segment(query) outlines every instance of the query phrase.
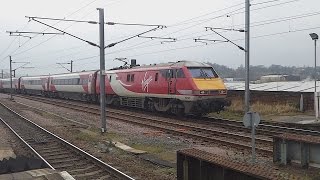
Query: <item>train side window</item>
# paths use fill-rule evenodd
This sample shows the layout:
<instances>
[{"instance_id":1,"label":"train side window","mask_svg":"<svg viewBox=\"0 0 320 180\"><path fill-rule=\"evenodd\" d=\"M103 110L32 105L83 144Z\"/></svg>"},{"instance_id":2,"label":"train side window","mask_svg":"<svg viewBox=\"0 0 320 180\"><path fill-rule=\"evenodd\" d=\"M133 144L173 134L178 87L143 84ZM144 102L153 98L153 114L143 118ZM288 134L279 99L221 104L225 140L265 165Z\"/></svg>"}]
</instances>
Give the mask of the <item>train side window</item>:
<instances>
[{"instance_id":1,"label":"train side window","mask_svg":"<svg viewBox=\"0 0 320 180\"><path fill-rule=\"evenodd\" d=\"M160 70L161 76L165 78L166 78L167 70Z\"/></svg>"},{"instance_id":2,"label":"train side window","mask_svg":"<svg viewBox=\"0 0 320 180\"><path fill-rule=\"evenodd\" d=\"M131 77L131 82L134 82L134 74L132 74Z\"/></svg>"},{"instance_id":3,"label":"train side window","mask_svg":"<svg viewBox=\"0 0 320 180\"><path fill-rule=\"evenodd\" d=\"M155 76L155 81L158 81L158 73L156 73Z\"/></svg>"},{"instance_id":4,"label":"train side window","mask_svg":"<svg viewBox=\"0 0 320 180\"><path fill-rule=\"evenodd\" d=\"M184 75L183 69L179 68L181 69L177 69L177 78L185 78L185 73Z\"/></svg>"},{"instance_id":5,"label":"train side window","mask_svg":"<svg viewBox=\"0 0 320 180\"><path fill-rule=\"evenodd\" d=\"M109 77L109 82L111 82L112 78L111 74Z\"/></svg>"},{"instance_id":6,"label":"train side window","mask_svg":"<svg viewBox=\"0 0 320 180\"><path fill-rule=\"evenodd\" d=\"M127 74L127 82L131 81L130 80L130 74Z\"/></svg>"},{"instance_id":7,"label":"train side window","mask_svg":"<svg viewBox=\"0 0 320 180\"><path fill-rule=\"evenodd\" d=\"M160 70L160 72L162 76L163 77L167 80L168 79L171 77L171 72L173 72L169 69L165 69L167 70Z\"/></svg>"}]
</instances>

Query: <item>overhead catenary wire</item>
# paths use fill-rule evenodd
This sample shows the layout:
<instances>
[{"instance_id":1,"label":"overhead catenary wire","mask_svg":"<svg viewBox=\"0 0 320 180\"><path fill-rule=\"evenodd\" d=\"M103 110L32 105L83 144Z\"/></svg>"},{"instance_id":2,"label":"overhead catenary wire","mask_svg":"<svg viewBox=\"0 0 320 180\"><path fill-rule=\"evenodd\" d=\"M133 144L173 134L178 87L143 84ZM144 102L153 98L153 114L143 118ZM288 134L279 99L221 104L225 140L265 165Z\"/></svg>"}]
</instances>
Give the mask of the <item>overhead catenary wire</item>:
<instances>
[{"instance_id":1,"label":"overhead catenary wire","mask_svg":"<svg viewBox=\"0 0 320 180\"><path fill-rule=\"evenodd\" d=\"M29 51L30 50L34 49L34 48L39 46L50 40L54 37L56 36L54 34L54 36L45 40L46 41L41 42L38 44L28 49L18 53L14 53L22 47L29 42L30 42L30 39L28 40L19 47L15 49L15 50L10 53L13 56L19 55ZM81 7L75 11L66 15L67 17L70 16L74 15L75 14L81 10L85 8L93 3L97 1L98 0L94 0L92 1L91 1L85 5ZM41 32L44 32L46 31L50 28L46 28L46 29ZM38 36L39 35L36 35L32 37L32 39ZM61 21L58 22L53 25L56 25L60 23ZM1 64L1 60L0 62Z\"/></svg>"},{"instance_id":2,"label":"overhead catenary wire","mask_svg":"<svg viewBox=\"0 0 320 180\"><path fill-rule=\"evenodd\" d=\"M59 35L63 35L63 33L48 32L31 32L27 31L29 32L21 31L5 31L11 35L12 34L35 34L50 35L54 34Z\"/></svg>"},{"instance_id":3,"label":"overhead catenary wire","mask_svg":"<svg viewBox=\"0 0 320 180\"><path fill-rule=\"evenodd\" d=\"M233 6L225 8L224 9L209 13L207 14L213 14L211 13L219 12L223 10L225 10L229 8L236 7L243 4L244 3L241 3L237 4ZM28 51L29 50L33 49L31 48L30 47L27 51L23 51L22 53L16 54L17 55L21 54ZM44 42L39 44L36 46L36 47L44 43ZM47 41L53 38L50 38L45 41L46 42ZM93 0L92 2L88 4L88 5L94 2ZM80 7L79 11L81 9ZM78 11L74 12L75 13ZM193 17L192 19L194 19Z\"/></svg>"},{"instance_id":4,"label":"overhead catenary wire","mask_svg":"<svg viewBox=\"0 0 320 180\"><path fill-rule=\"evenodd\" d=\"M61 30L50 25L42 22L36 19L32 18L30 19L32 20L39 23L49 27L63 33L64 34L66 34L77 39L85 42L93 46L99 47L100 46L94 43L79 37L67 32L63 30Z\"/></svg>"},{"instance_id":5,"label":"overhead catenary wire","mask_svg":"<svg viewBox=\"0 0 320 180\"><path fill-rule=\"evenodd\" d=\"M152 29L138 34L127 38L114 43L112 43L106 46L105 48L109 48L115 46L117 44L127 41L136 37L140 37L138 36L148 33L152 31L154 31L160 28L162 29L162 28L166 26L159 26L157 27Z\"/></svg>"},{"instance_id":6,"label":"overhead catenary wire","mask_svg":"<svg viewBox=\"0 0 320 180\"><path fill-rule=\"evenodd\" d=\"M168 33L164 35L159 37L164 37L170 35L186 30L192 28L210 21L216 19L223 17L225 17L227 15L232 15L244 13L246 11L242 11L237 13L236 12L241 10L244 8L239 8L223 14L215 17L206 19L203 21L196 23L198 24L191 25L185 28L182 28L176 31L169 33ZM265 6L251 10L251 11L255 11L272 7L277 6L283 5L294 2L301 1L299 0L291 0L289 1L288 1L276 4ZM139 43L133 45L128 47L127 48L132 48L139 46L139 45L151 42L153 41L151 40L147 41L146 41ZM125 51L126 47L125 49L124 47L123 49L117 50L119 52L123 50ZM168 26L168 28L172 27L173 26ZM243 4L242 2L241 4ZM237 7L236 5L235 7Z\"/></svg>"},{"instance_id":7,"label":"overhead catenary wire","mask_svg":"<svg viewBox=\"0 0 320 180\"><path fill-rule=\"evenodd\" d=\"M57 36L58 35L54 35L41 42L25 50L18 53L13 54L12 56L17 56L25 53L35 48L40 46L45 43ZM65 30L73 26L75 24L72 24L67 27L62 30ZM88 14L84 15L86 16L89 15L95 11L96 10L92 11ZM58 21L57 23L53 24L55 25L59 23ZM46 30L49 29L48 27Z\"/></svg>"},{"instance_id":8,"label":"overhead catenary wire","mask_svg":"<svg viewBox=\"0 0 320 180\"><path fill-rule=\"evenodd\" d=\"M320 12L315 12L313 13L303 14L296 16L290 16L282 18L273 19L261 21L250 23L254 25L250 26L250 27L254 27L263 26L263 25L277 23L290 20L292 19L296 19L308 17L318 15L320 15ZM109 54L121 52L129 50L131 50L136 49L141 47L133 46L133 47L125 48L121 50L117 50L110 53ZM186 35L178 36L179 41L185 40L186 39L181 39L181 37L189 36L190 35L194 35L195 33L193 32L191 33ZM202 35L198 35L198 37L203 37L208 36L214 34L212 33L208 34ZM147 46L143 46L140 48L149 47L150 47L150 45L145 45ZM261 23L263 22L268 22L266 23ZM235 26L239 26L241 25L237 25ZM185 38L188 39L190 38ZM261 24L258 24L259 23ZM255 25L256 24L258 25Z\"/></svg>"},{"instance_id":9,"label":"overhead catenary wire","mask_svg":"<svg viewBox=\"0 0 320 180\"><path fill-rule=\"evenodd\" d=\"M35 48L40 46L45 43L54 38L57 35L52 35L54 36L50 37L43 41L23 51L18 53L15 53L20 47L16 49L16 50L11 53L12 54L14 55L11 56L15 56L23 54ZM66 16L70 16L74 14L84 8L96 1L98 0L93 0L95 1L92 1L86 5L80 8L75 12L72 13ZM122 0L115 0L110 2L109 2L105 5L110 5L120 1ZM82 17L83 18L93 13L94 12L96 11L94 10L90 12ZM75 24L71 24L71 25L63 29L65 30L73 26ZM28 41L26 42L25 43L21 45L21 47L27 43L28 43ZM54 24L55 25L61 22L61 21L58 22ZM50 28L48 28L43 31L44 32ZM37 36L36 34L35 38ZM15 54L13 54L14 52ZM0 62L1 64L1 60Z\"/></svg>"},{"instance_id":10,"label":"overhead catenary wire","mask_svg":"<svg viewBox=\"0 0 320 180\"><path fill-rule=\"evenodd\" d=\"M298 32L305 31L309 30L320 29L320 26L316 26L318 27L315 27L299 29L292 31L286 31L274 33L267 34L250 37L253 39L261 38L266 37L281 35L285 34ZM132 58L143 55L157 53L161 53L163 52L177 50L190 48L194 47L198 47L196 46L186 46L188 47L183 47L175 48L167 50L151 52L134 55L131 55ZM217 44L224 43L226 42L215 42L207 45L212 45ZM234 39L231 41L240 41L245 39L243 38L239 39ZM197 45L200 46L205 46L203 45Z\"/></svg>"},{"instance_id":11,"label":"overhead catenary wire","mask_svg":"<svg viewBox=\"0 0 320 180\"><path fill-rule=\"evenodd\" d=\"M7 48L4 49L0 54L0 58L1 58L4 53L12 46L14 42L17 38L16 36L7 47ZM23 30L30 24L28 21L23 27L21 30ZM1 61L0 59L0 64L2 61L5 61L3 60L9 56L4 57Z\"/></svg>"},{"instance_id":12,"label":"overhead catenary wire","mask_svg":"<svg viewBox=\"0 0 320 180\"><path fill-rule=\"evenodd\" d=\"M206 45L203 44L199 45L194 45L182 47L168 49L166 50L155 51L132 55L128 55L127 57L131 58L135 58L139 56L145 55L156 54L173 51L186 49L198 47L202 47L208 45L214 45L222 43L226 43L224 42L214 42L212 43L206 43ZM318 27L314 27L299 29L292 31L287 31L275 33L265 34L263 35L253 36L252 39L256 39L266 37L281 35L285 34L298 32L305 31L309 30L320 29L320 26L316 26ZM97 56L86 57L75 60L75 61L79 60L78 61L91 59L97 57L99 57L99 55ZM241 39L232 39L232 41L241 41L245 39L243 38L239 38ZM92 62L88 62L84 64L92 64Z\"/></svg>"},{"instance_id":13,"label":"overhead catenary wire","mask_svg":"<svg viewBox=\"0 0 320 180\"><path fill-rule=\"evenodd\" d=\"M54 18L42 17L30 16L26 16L26 18L33 19L37 19L48 20L61 21L72 22L76 22L80 23L79 22L83 23L96 24L100 24L96 21L88 21L82 20L66 19Z\"/></svg>"},{"instance_id":14,"label":"overhead catenary wire","mask_svg":"<svg viewBox=\"0 0 320 180\"><path fill-rule=\"evenodd\" d=\"M61 53L63 51L67 51L80 48L85 47L82 45L80 46L76 46L68 48L64 48L62 49L49 51L42 55L35 56L23 57L19 58L15 58L16 60L31 59L31 58L33 59L37 59L41 57L46 56L49 54L52 55L52 54Z\"/></svg>"}]
</instances>

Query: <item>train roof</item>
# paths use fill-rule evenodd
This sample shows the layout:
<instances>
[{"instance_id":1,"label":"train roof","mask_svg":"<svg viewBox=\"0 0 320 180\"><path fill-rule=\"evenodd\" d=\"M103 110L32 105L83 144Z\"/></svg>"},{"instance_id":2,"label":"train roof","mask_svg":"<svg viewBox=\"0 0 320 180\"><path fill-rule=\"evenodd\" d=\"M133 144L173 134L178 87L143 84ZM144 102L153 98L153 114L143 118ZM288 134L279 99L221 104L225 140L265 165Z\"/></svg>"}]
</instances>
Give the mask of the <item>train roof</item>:
<instances>
[{"instance_id":1,"label":"train roof","mask_svg":"<svg viewBox=\"0 0 320 180\"><path fill-rule=\"evenodd\" d=\"M24 80L30 80L35 79L48 78L49 76L50 75L45 76L45 75L41 76L22 76L21 79Z\"/></svg>"},{"instance_id":2,"label":"train roof","mask_svg":"<svg viewBox=\"0 0 320 180\"><path fill-rule=\"evenodd\" d=\"M0 81L7 82L5 81L10 81L10 78L6 78L4 79L0 79ZM17 77L13 78L12 77L12 81L18 80L20 78L15 78Z\"/></svg>"},{"instance_id":3,"label":"train roof","mask_svg":"<svg viewBox=\"0 0 320 180\"><path fill-rule=\"evenodd\" d=\"M161 67L185 67L183 66L190 67L211 67L210 65L205 63L194 61L177 61L179 62L174 62L164 63L154 64L138 66L131 68L133 69L144 68Z\"/></svg>"},{"instance_id":4,"label":"train roof","mask_svg":"<svg viewBox=\"0 0 320 180\"><path fill-rule=\"evenodd\" d=\"M161 69L173 68L190 67L211 67L211 65L205 63L193 61L177 61L179 62L174 62L164 63L154 64L137 66L130 68L116 68L108 70L106 70L106 72L115 71L115 72L124 71L139 71Z\"/></svg>"},{"instance_id":5,"label":"train roof","mask_svg":"<svg viewBox=\"0 0 320 180\"><path fill-rule=\"evenodd\" d=\"M96 70L94 71L89 71L75 72L71 73L59 74L51 75L49 76L54 78L57 77L70 77L79 75L92 74L98 71Z\"/></svg>"}]
</instances>

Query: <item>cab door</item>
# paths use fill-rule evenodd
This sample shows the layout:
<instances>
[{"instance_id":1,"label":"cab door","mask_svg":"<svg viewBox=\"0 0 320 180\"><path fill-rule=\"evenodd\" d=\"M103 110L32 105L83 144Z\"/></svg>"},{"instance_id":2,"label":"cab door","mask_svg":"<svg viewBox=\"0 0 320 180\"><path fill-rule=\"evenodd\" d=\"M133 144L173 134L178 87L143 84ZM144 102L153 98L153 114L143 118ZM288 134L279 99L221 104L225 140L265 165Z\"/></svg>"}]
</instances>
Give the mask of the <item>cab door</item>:
<instances>
[{"instance_id":1,"label":"cab door","mask_svg":"<svg viewBox=\"0 0 320 180\"><path fill-rule=\"evenodd\" d=\"M177 82L176 75L176 70L174 69L169 69L167 72L167 76L168 90L168 94L176 94L176 80Z\"/></svg>"}]
</instances>

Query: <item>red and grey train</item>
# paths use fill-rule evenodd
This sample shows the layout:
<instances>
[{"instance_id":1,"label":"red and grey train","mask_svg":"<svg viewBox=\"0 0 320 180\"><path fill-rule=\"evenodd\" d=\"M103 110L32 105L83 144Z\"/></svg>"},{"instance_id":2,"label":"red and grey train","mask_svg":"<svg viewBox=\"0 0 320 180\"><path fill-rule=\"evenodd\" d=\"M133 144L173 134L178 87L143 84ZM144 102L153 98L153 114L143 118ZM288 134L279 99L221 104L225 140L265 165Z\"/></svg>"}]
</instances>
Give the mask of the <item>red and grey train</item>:
<instances>
[{"instance_id":1,"label":"red and grey train","mask_svg":"<svg viewBox=\"0 0 320 180\"><path fill-rule=\"evenodd\" d=\"M221 111L225 106L229 104L226 100L227 90L222 80L211 66L204 63L189 61L178 61L178 62L141 66L137 66L133 64L129 67L123 67L105 71L106 79L106 103L117 106L126 106L146 109L151 111L166 112L170 112L174 114L204 114ZM99 71L82 72L42 76L13 78L13 87L16 93L41 95L49 97L79 100L95 102L99 102L100 83ZM10 92L10 79L2 79L0 82L0 91L6 92Z\"/></svg>"}]
</instances>

